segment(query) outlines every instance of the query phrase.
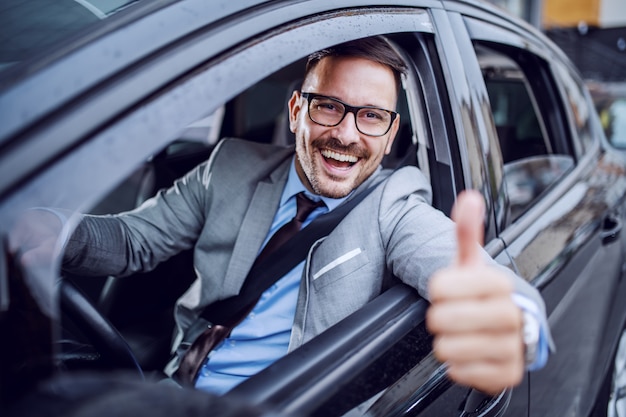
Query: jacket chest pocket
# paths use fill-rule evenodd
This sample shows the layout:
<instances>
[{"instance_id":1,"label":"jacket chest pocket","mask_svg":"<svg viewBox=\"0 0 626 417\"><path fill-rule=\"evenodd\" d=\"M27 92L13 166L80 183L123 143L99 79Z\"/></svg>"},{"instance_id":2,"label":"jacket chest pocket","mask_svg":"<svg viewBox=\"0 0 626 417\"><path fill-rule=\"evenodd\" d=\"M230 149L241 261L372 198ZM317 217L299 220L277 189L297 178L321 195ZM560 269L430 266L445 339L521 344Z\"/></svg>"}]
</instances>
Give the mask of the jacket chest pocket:
<instances>
[{"instance_id":1,"label":"jacket chest pocket","mask_svg":"<svg viewBox=\"0 0 626 417\"><path fill-rule=\"evenodd\" d=\"M357 272L368 264L369 260L364 250L358 247L347 251L339 252L329 250L319 251L320 253L315 252L310 271L310 279L315 289L320 290L326 286Z\"/></svg>"}]
</instances>

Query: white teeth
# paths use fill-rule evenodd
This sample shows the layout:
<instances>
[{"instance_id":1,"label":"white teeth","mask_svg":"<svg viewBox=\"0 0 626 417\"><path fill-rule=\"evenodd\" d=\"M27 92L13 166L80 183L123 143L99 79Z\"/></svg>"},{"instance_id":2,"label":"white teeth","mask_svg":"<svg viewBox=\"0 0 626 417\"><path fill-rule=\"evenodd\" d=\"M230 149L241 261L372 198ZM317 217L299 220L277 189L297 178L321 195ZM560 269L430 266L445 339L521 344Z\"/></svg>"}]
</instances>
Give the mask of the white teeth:
<instances>
[{"instance_id":1,"label":"white teeth","mask_svg":"<svg viewBox=\"0 0 626 417\"><path fill-rule=\"evenodd\" d=\"M357 163L358 159L356 156L342 154L328 150L324 150L320 153L326 158L331 158L341 162Z\"/></svg>"}]
</instances>

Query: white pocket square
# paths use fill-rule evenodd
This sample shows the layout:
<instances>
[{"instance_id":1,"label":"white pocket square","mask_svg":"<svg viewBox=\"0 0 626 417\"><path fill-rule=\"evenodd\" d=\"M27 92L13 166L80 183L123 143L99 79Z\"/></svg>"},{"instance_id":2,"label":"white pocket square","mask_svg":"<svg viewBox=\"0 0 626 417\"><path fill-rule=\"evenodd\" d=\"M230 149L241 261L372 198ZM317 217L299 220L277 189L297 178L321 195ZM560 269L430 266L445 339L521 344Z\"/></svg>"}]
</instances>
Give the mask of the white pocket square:
<instances>
[{"instance_id":1,"label":"white pocket square","mask_svg":"<svg viewBox=\"0 0 626 417\"><path fill-rule=\"evenodd\" d=\"M313 280L315 280L325 273L342 264L353 258L358 255L362 252L361 248L357 248L348 252L332 261L316 272L313 276Z\"/></svg>"}]
</instances>

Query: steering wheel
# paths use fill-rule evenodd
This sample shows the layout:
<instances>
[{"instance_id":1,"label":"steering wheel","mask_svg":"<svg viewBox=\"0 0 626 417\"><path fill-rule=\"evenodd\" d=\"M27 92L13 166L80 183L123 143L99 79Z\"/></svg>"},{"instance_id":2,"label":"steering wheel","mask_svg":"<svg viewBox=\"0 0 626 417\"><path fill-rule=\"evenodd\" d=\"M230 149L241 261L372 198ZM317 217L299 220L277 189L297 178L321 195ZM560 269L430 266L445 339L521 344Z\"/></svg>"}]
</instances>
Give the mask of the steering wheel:
<instances>
[{"instance_id":1,"label":"steering wheel","mask_svg":"<svg viewBox=\"0 0 626 417\"><path fill-rule=\"evenodd\" d=\"M118 368L134 370L143 380L143 371L136 357L123 337L115 327L101 314L82 292L68 279L61 279L59 285L61 311L65 314L86 337L100 355L99 364L103 365L108 368Z\"/></svg>"}]
</instances>

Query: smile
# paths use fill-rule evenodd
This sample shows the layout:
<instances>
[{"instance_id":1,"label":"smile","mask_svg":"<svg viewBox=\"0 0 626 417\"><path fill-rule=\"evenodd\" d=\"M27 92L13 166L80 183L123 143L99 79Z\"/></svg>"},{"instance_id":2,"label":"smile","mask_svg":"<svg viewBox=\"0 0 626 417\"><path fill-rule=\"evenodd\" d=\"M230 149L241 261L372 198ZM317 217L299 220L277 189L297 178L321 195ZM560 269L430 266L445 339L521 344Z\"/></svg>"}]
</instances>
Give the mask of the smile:
<instances>
[{"instance_id":1,"label":"smile","mask_svg":"<svg viewBox=\"0 0 626 417\"><path fill-rule=\"evenodd\" d=\"M343 154L326 149L321 151L322 156L327 159L331 159L338 162L345 163L352 165L358 161L358 157L351 155Z\"/></svg>"}]
</instances>

